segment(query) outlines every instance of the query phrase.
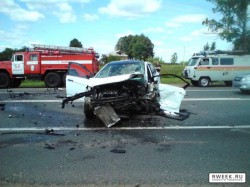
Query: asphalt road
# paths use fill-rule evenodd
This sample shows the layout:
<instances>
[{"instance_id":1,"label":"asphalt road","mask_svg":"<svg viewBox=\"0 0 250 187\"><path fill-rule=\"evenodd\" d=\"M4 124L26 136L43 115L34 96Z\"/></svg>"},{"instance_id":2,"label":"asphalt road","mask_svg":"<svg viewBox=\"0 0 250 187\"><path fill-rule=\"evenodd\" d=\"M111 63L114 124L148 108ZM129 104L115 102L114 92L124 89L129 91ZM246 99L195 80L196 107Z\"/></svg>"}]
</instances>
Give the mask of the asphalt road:
<instances>
[{"instance_id":1,"label":"asphalt road","mask_svg":"<svg viewBox=\"0 0 250 187\"><path fill-rule=\"evenodd\" d=\"M187 93L181 107L192 113L188 119L181 121L154 116L138 116L132 119L126 120L109 129L105 128L101 122L97 120L89 121L84 118L81 102L75 102L71 105L67 105L64 109L60 108L61 97L66 96L64 91L49 89L24 89L0 90L0 186L141 186L211 186L208 180L209 173L219 172L226 173L246 173L246 183L240 184L213 184L213 186L250 186L250 100L250 96L232 88L228 87L192 88L187 88ZM55 131L50 132L51 128Z\"/></svg>"}]
</instances>

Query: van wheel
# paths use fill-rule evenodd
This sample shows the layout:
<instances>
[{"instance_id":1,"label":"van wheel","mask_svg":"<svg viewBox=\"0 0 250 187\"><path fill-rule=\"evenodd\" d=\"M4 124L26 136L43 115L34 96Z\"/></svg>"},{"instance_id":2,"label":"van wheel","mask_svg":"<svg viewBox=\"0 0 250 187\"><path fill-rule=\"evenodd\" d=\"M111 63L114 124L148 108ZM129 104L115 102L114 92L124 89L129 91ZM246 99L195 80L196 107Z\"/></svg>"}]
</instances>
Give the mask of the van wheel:
<instances>
[{"instance_id":1,"label":"van wheel","mask_svg":"<svg viewBox=\"0 0 250 187\"><path fill-rule=\"evenodd\" d=\"M198 84L200 87L208 87L210 84L211 83L210 78L206 77L203 77L199 79Z\"/></svg>"},{"instance_id":2,"label":"van wheel","mask_svg":"<svg viewBox=\"0 0 250 187\"><path fill-rule=\"evenodd\" d=\"M61 83L61 77L58 73L54 72L51 72L47 74L46 75L44 79L44 80L46 87L51 88L59 87Z\"/></svg>"},{"instance_id":3,"label":"van wheel","mask_svg":"<svg viewBox=\"0 0 250 187\"><path fill-rule=\"evenodd\" d=\"M10 86L11 82L11 80L9 74L8 74L4 72L0 72L0 88L8 88Z\"/></svg>"}]
</instances>

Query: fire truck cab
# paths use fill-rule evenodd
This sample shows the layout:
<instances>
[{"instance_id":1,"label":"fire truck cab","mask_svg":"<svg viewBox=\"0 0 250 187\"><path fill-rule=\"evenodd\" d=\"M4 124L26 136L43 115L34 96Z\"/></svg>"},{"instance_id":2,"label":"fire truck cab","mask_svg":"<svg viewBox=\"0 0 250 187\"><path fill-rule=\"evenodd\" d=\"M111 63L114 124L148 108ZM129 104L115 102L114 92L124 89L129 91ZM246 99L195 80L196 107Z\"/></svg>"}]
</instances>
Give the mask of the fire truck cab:
<instances>
[{"instance_id":1,"label":"fire truck cab","mask_svg":"<svg viewBox=\"0 0 250 187\"><path fill-rule=\"evenodd\" d=\"M91 48L87 49L83 48L69 47L65 47L45 45L41 45L33 44L33 49L28 51L22 52L17 52L13 54L11 61L4 61L0 62L0 88L16 87L20 86L22 80L24 80L28 77L29 78L38 77L45 82L45 85L50 88L57 87L61 86L65 84L65 79L67 72L69 62L75 62L84 65L90 72L94 74L99 71L98 54Z\"/></svg>"}]
</instances>

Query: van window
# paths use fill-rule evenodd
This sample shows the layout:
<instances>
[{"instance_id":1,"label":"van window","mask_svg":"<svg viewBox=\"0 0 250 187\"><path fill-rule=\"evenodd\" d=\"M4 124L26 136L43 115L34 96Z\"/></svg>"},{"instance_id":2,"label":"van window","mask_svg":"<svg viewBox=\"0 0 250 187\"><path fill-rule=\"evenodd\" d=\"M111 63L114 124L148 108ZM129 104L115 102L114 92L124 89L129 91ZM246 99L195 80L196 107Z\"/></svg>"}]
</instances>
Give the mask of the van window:
<instances>
[{"instance_id":1,"label":"van window","mask_svg":"<svg viewBox=\"0 0 250 187\"><path fill-rule=\"evenodd\" d=\"M220 60L220 64L223 65L233 65L234 63L234 59L232 58L221 58Z\"/></svg>"},{"instance_id":2,"label":"van window","mask_svg":"<svg viewBox=\"0 0 250 187\"><path fill-rule=\"evenodd\" d=\"M201 59L200 64L201 65L209 65L209 59L205 58L203 59Z\"/></svg>"},{"instance_id":3,"label":"van window","mask_svg":"<svg viewBox=\"0 0 250 187\"><path fill-rule=\"evenodd\" d=\"M212 58L212 65L218 65L219 63L219 62L218 58Z\"/></svg>"}]
</instances>

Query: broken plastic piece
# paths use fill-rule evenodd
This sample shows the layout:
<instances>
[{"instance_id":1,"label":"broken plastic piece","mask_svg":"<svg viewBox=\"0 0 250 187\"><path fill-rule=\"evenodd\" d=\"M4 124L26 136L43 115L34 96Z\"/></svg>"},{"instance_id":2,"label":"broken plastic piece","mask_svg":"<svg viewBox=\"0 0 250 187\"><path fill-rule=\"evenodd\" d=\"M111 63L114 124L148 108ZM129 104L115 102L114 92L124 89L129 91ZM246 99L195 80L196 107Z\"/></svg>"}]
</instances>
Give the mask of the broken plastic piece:
<instances>
[{"instance_id":1,"label":"broken plastic piece","mask_svg":"<svg viewBox=\"0 0 250 187\"><path fill-rule=\"evenodd\" d=\"M104 123L106 127L110 127L114 125L119 121L120 121L120 118L119 117L114 110L109 104L108 104L101 106L97 107L94 111L95 115Z\"/></svg>"}]
</instances>

